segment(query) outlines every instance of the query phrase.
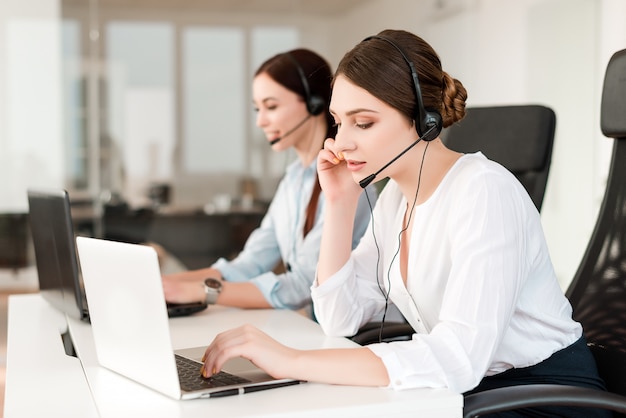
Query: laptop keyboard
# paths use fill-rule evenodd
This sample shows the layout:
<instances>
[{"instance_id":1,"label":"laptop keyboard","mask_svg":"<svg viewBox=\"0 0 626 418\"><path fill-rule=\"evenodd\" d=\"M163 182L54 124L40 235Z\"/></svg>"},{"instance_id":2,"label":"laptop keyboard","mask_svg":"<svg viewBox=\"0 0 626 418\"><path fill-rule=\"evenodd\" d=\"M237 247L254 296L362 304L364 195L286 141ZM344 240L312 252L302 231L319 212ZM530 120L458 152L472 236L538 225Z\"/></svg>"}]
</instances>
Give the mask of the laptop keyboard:
<instances>
[{"instance_id":1,"label":"laptop keyboard","mask_svg":"<svg viewBox=\"0 0 626 418\"><path fill-rule=\"evenodd\" d=\"M236 384L248 383L250 381L244 378L227 373L222 371L214 375L209 378L205 378L201 375L198 362L186 358L179 355L175 355L179 378L181 388L186 391L193 391Z\"/></svg>"}]
</instances>

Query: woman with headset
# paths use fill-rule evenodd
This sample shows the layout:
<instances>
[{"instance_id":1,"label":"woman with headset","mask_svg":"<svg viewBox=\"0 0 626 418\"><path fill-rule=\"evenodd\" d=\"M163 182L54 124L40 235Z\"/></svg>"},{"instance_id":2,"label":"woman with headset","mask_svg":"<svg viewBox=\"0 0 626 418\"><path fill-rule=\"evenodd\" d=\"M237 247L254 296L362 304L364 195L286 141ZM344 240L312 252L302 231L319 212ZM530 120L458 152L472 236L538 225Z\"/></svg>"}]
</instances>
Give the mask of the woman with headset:
<instances>
[{"instance_id":1,"label":"woman with headset","mask_svg":"<svg viewBox=\"0 0 626 418\"><path fill-rule=\"evenodd\" d=\"M350 336L393 301L416 331L412 340L375 344L353 349L304 351L285 347L257 329L246 326L218 335L206 350L202 372L206 377L219 370L227 358L245 356L274 376L338 384L382 386L398 389L421 387L447 387L461 394L496 387L542 382L604 388L582 334L581 325L572 319L572 309L557 282L537 210L524 188L510 172L480 153L462 154L447 149L439 137L440 130L464 118L467 93L462 84L442 70L437 53L420 38L408 32L387 30L362 41L343 57L335 75L330 109L339 128L335 139L328 139L318 157L318 175L327 201L318 269L312 291L316 318L328 335ZM385 177L390 178L374 210L372 223L355 251L351 247L351 218L356 212L358 199L366 183ZM600 416L604 412L547 407L532 410L540 416Z\"/></svg>"},{"instance_id":2,"label":"woman with headset","mask_svg":"<svg viewBox=\"0 0 626 418\"><path fill-rule=\"evenodd\" d=\"M316 175L316 159L325 139L336 135L334 121L328 110L332 73L329 65L321 56L307 49L296 49L272 57L263 63L255 73L252 86L254 103L257 113L256 124L263 132L275 153L293 148L298 158L288 166L265 216L260 225L249 237L242 252L233 260L220 259L211 267L163 276L164 294L168 302L183 303L205 300L209 303L248 308L279 308L300 309L310 305L310 287L314 279L324 217L325 198ZM366 229L370 216L370 208L364 193L359 198L359 209L354 213L352 247L356 245ZM367 192L372 205L377 196L374 188ZM278 273L273 270L282 260L284 272Z\"/></svg>"}]
</instances>

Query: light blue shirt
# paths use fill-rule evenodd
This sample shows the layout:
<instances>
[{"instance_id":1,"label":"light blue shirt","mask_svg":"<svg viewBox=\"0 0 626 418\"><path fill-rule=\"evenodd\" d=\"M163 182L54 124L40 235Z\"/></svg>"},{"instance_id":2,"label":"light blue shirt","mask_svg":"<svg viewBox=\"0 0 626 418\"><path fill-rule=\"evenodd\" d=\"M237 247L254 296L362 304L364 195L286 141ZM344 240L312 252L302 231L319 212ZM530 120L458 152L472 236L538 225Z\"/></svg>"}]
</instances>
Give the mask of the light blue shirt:
<instances>
[{"instance_id":1,"label":"light blue shirt","mask_svg":"<svg viewBox=\"0 0 626 418\"><path fill-rule=\"evenodd\" d=\"M320 193L315 219L315 224L306 237L302 237L307 208L316 178L316 161L304 168L298 159L289 165L265 216L260 225L249 237L241 253L232 261L221 258L212 266L221 272L225 280L233 282L241 282L250 281L258 287L268 302L275 308L299 309L308 306L311 302L311 293L310 288L314 280L319 255L324 215L324 193ZM367 198L368 196L373 209L377 197L376 188L369 186L366 193L361 194L355 218L352 247L355 248L366 229L369 222L371 211ZM272 271L281 260L290 268L285 273L276 274Z\"/></svg>"}]
</instances>

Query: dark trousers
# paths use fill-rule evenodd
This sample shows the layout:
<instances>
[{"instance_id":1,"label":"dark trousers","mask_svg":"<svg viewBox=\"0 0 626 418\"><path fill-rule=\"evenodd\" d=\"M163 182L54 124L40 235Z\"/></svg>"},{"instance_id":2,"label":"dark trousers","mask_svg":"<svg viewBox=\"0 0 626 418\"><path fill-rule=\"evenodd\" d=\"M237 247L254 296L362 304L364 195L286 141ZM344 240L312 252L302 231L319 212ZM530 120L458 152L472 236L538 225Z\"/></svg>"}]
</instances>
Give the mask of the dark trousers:
<instances>
[{"instance_id":1,"label":"dark trousers","mask_svg":"<svg viewBox=\"0 0 626 418\"><path fill-rule=\"evenodd\" d=\"M554 384L571 385L606 390L604 383L598 374L594 358L586 344L584 336L570 346L555 353L551 357L536 365L524 368L511 369L493 376L485 377L476 388L464 394L467 395L495 388L529 384ZM562 406L544 407L528 408L488 415L484 416L488 418L547 417L588 418L612 417L611 411L585 408L578 408Z\"/></svg>"}]
</instances>

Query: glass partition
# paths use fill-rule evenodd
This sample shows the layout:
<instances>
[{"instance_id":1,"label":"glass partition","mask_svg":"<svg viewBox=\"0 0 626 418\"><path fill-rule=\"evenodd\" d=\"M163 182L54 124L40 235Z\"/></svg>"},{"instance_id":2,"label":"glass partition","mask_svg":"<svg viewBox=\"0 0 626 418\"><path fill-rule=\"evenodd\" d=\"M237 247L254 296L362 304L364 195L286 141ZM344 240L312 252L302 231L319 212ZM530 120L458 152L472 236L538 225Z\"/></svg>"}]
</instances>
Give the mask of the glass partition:
<instances>
[{"instance_id":1,"label":"glass partition","mask_svg":"<svg viewBox=\"0 0 626 418\"><path fill-rule=\"evenodd\" d=\"M150 189L155 183L175 187L173 195L178 204L201 206L218 194L238 194L242 183L251 178L279 180L291 155L275 155L267 145L260 130L256 127L250 89L253 73L260 63L274 54L298 47L302 30L295 24L287 23L289 14L275 24L259 24L259 19L242 18L241 10L222 19L201 10L198 17L170 9L144 15L115 2L92 0L89 7L70 1L65 1L63 32L63 130L68 144L67 185L77 195L83 193L99 200L119 199L135 207L149 205Z\"/></svg>"}]
</instances>

